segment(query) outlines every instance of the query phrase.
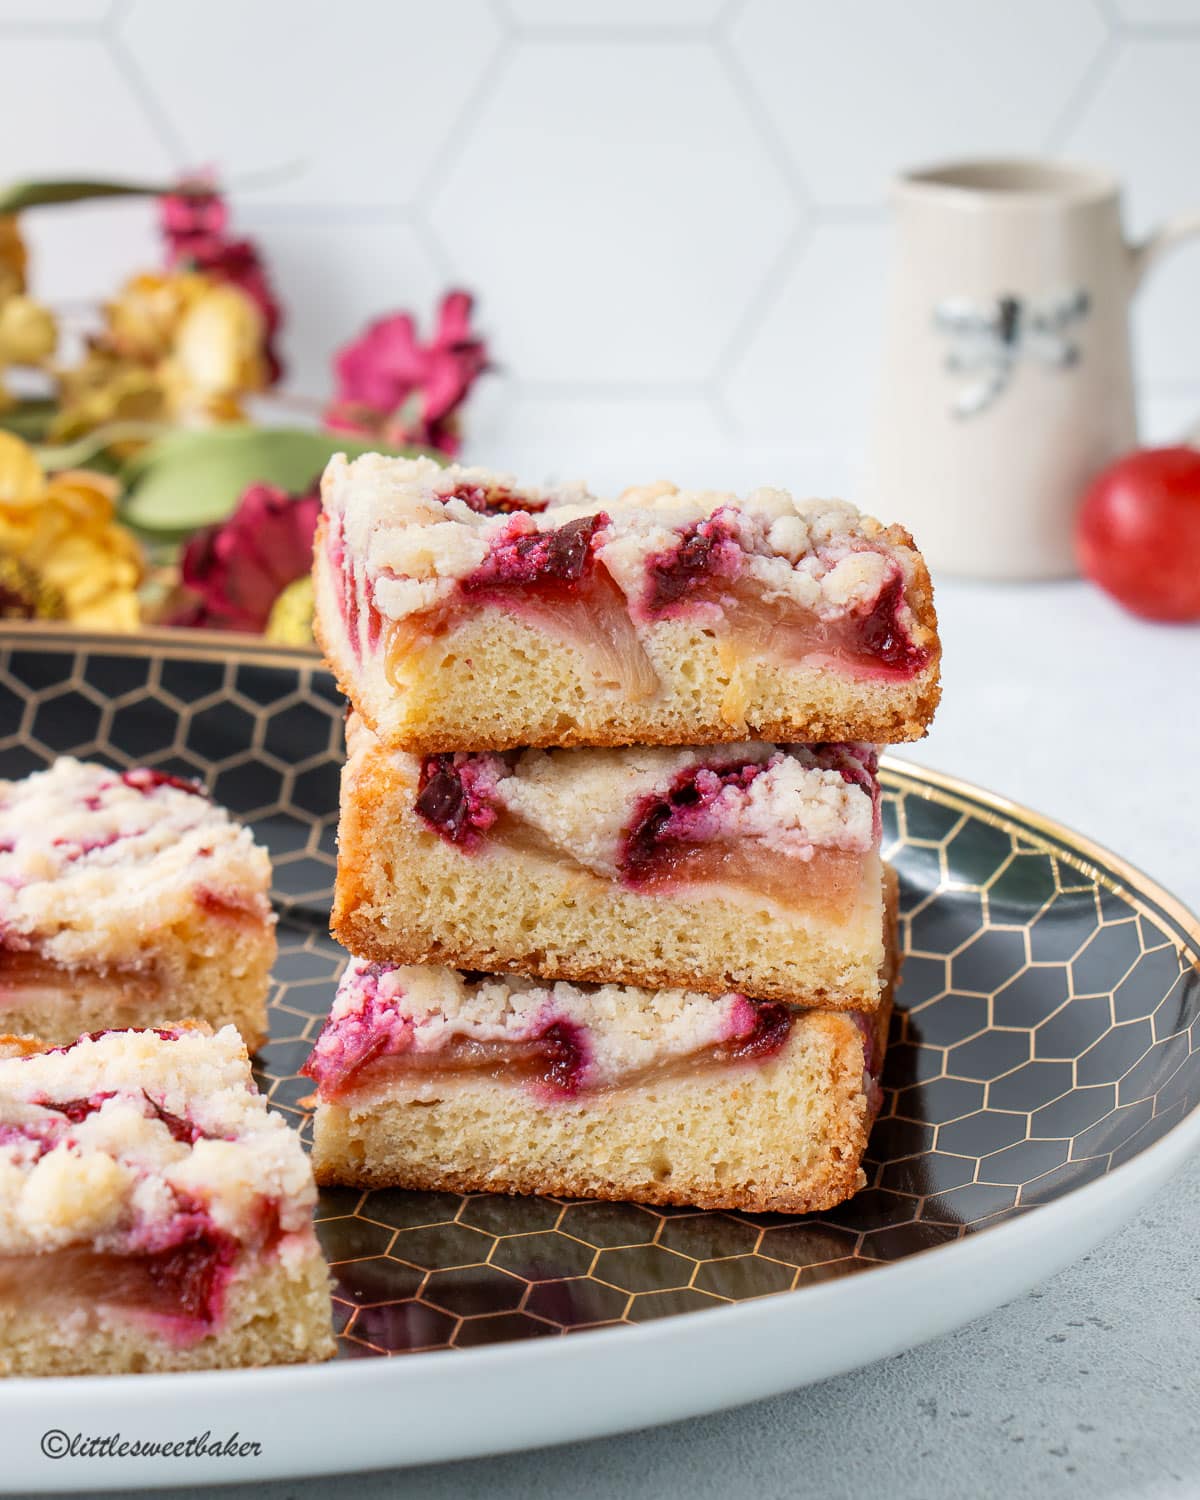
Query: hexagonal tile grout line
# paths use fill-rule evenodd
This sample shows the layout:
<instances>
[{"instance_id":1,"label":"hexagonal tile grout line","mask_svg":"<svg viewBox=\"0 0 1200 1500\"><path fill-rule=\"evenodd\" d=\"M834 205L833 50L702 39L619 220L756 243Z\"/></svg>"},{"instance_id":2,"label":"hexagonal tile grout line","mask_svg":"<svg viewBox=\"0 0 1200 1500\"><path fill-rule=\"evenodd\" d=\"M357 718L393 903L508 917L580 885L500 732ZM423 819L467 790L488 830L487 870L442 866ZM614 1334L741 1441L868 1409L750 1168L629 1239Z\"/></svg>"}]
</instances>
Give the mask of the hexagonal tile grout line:
<instances>
[{"instance_id":1,"label":"hexagonal tile grout line","mask_svg":"<svg viewBox=\"0 0 1200 1500\"><path fill-rule=\"evenodd\" d=\"M698 395L708 399L727 436L740 433L725 396L724 384L731 353L749 343L797 252L808 241L810 202L790 157L743 75L730 65L728 48L717 44L720 32L716 22L705 28L670 29L660 35L636 26L604 28L604 40L631 45L660 45L685 41L707 46L737 96L749 126L764 147L781 178L791 189L796 222L781 250L764 273L733 333L706 376L694 382L576 381L541 382L512 379L513 388L527 395L548 389L556 395L583 396L588 394L657 396ZM472 117L501 84L504 72L516 55L517 39L502 37L488 67L468 99L441 151L414 195L413 204L421 212L430 244L438 247L440 264L457 269L457 259L436 229L431 210L439 194L439 185L469 137ZM584 28L518 29L521 44L580 44L589 38L577 35Z\"/></svg>"},{"instance_id":2,"label":"hexagonal tile grout line","mask_svg":"<svg viewBox=\"0 0 1200 1500\"><path fill-rule=\"evenodd\" d=\"M1094 0L1106 23L1115 34L1121 38L1140 40L1144 38L1172 40L1182 38L1191 39L1200 34L1200 16L1190 21L1141 21L1125 17L1120 10L1119 0Z\"/></svg>"},{"instance_id":3,"label":"hexagonal tile grout line","mask_svg":"<svg viewBox=\"0 0 1200 1500\"><path fill-rule=\"evenodd\" d=\"M112 6L117 0L110 0L110 10L106 15L96 18L5 19L0 21L0 38L15 40L106 40L111 19Z\"/></svg>"},{"instance_id":4,"label":"hexagonal tile grout line","mask_svg":"<svg viewBox=\"0 0 1200 1500\"><path fill-rule=\"evenodd\" d=\"M470 127L470 112L496 80L515 48L546 41L583 47L599 39L646 46L698 43L711 48L771 162L792 190L799 220L783 249L761 278L710 374L696 386L696 393L710 402L727 441L745 440L727 397L726 372L746 349L766 318L786 272L810 240L814 226L829 223L878 223L885 215L881 208L830 205L814 193L769 112L760 104L730 37L744 6L743 0L729 0L710 20L640 26L620 23L579 26L520 21L501 0L490 0L489 12L498 29L494 47L482 67L478 83L461 98L452 130L406 205L370 205L370 215L405 224L442 275L453 275L454 261L427 212L440 174L457 159ZM124 37L131 0L116 0L99 19L0 22L0 35L95 40L105 46L159 146L180 170L190 164L191 150L145 67L140 63ZM1096 51L1042 138L1046 150L1060 149L1108 76L1126 41L1190 39L1200 35L1200 20L1173 22L1140 21L1126 17L1111 0L1095 0L1094 8L1105 31ZM326 221L350 227L369 211L349 205L263 205L258 210L268 217L311 212ZM646 401L669 395L663 388L636 391ZM618 395L626 386L615 381L604 393ZM576 390L569 380L558 387L565 396Z\"/></svg>"},{"instance_id":5,"label":"hexagonal tile grout line","mask_svg":"<svg viewBox=\"0 0 1200 1500\"><path fill-rule=\"evenodd\" d=\"M746 436L729 403L727 384L734 365L751 344L785 285L792 267L811 243L814 224L814 199L797 164L730 41L730 31L742 7L741 0L732 0L713 29L719 43L715 49L718 61L783 180L791 187L796 220L792 233L764 275L744 311L738 326L724 348L713 376L718 386L718 399L736 433Z\"/></svg>"},{"instance_id":6,"label":"hexagonal tile grout line","mask_svg":"<svg viewBox=\"0 0 1200 1500\"><path fill-rule=\"evenodd\" d=\"M132 0L114 0L103 25L102 35L108 52L161 147L180 172L196 166L186 141L125 40L123 27L131 8Z\"/></svg>"},{"instance_id":7,"label":"hexagonal tile grout line","mask_svg":"<svg viewBox=\"0 0 1200 1500\"><path fill-rule=\"evenodd\" d=\"M813 222L810 215L805 215L790 234L747 304L743 317L721 352L711 382L714 388L712 398L717 404L729 428L744 442L747 436L745 425L737 416L729 399L728 386L735 367L750 346L784 289L797 261L802 257L812 241Z\"/></svg>"},{"instance_id":8,"label":"hexagonal tile grout line","mask_svg":"<svg viewBox=\"0 0 1200 1500\"><path fill-rule=\"evenodd\" d=\"M496 89L516 50L515 40L508 30L502 29L491 55L479 72L479 77L463 99L450 129L412 195L411 206L421 217L429 243L438 247L440 264L455 266L455 258L436 230L430 210L438 194L439 185L445 178L468 138L481 107Z\"/></svg>"},{"instance_id":9,"label":"hexagonal tile grout line","mask_svg":"<svg viewBox=\"0 0 1200 1500\"><path fill-rule=\"evenodd\" d=\"M1103 11L1099 11L1107 29L1102 42L1064 104L1058 116L1048 127L1043 138L1043 149L1048 152L1059 151L1114 66L1122 49L1121 40L1116 36Z\"/></svg>"},{"instance_id":10,"label":"hexagonal tile grout line","mask_svg":"<svg viewBox=\"0 0 1200 1500\"><path fill-rule=\"evenodd\" d=\"M587 24L540 22L521 23L516 21L512 33L514 44L538 43L583 46L595 43L630 44L666 47L681 43L714 43L717 39L717 22L647 24L618 22Z\"/></svg>"}]
</instances>

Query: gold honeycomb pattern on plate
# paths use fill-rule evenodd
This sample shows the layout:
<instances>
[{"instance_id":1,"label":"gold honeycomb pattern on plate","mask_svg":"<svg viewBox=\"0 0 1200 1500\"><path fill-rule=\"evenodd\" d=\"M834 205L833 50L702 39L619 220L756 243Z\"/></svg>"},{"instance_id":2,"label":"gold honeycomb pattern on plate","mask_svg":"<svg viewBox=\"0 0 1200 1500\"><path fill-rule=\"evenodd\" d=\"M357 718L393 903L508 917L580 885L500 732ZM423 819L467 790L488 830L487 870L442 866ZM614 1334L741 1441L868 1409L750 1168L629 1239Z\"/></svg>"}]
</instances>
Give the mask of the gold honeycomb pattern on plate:
<instances>
[{"instance_id":1,"label":"gold honeycomb pattern on plate","mask_svg":"<svg viewBox=\"0 0 1200 1500\"><path fill-rule=\"evenodd\" d=\"M857 1273L964 1236L1057 1197L1138 1154L1200 1103L1200 981L1196 922L1113 858L1024 812L895 761L884 768L885 852L901 874L905 968L884 1077L885 1099L865 1164L869 1185L851 1202L823 1215L788 1217L481 1195L335 1189L322 1192L317 1228L336 1280L335 1311L344 1358L470 1346L628 1323L728 1304ZM271 1040L256 1061L259 1086L308 1138L310 1082L297 1074L326 1013L344 956L327 934L344 706L330 678L311 655L184 633L123 642L20 627L0 629L0 775L22 775L64 753L197 776L272 849L281 946L271 1003Z\"/></svg>"}]
</instances>

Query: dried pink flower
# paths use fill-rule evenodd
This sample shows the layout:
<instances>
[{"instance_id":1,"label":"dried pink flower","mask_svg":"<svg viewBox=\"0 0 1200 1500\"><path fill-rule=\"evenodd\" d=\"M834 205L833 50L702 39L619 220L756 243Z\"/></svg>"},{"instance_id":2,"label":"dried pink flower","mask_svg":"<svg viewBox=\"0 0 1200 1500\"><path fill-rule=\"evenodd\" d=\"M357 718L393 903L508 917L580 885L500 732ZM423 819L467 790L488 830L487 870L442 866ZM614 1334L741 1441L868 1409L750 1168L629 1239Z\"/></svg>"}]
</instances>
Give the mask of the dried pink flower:
<instances>
[{"instance_id":1,"label":"dried pink flower","mask_svg":"<svg viewBox=\"0 0 1200 1500\"><path fill-rule=\"evenodd\" d=\"M255 484L245 490L234 513L224 522L200 530L188 540L181 561L181 579L193 599L169 619L168 624L257 632L264 630L274 603L286 587L310 571L314 535L321 506L317 487L297 496L267 484Z\"/></svg>"},{"instance_id":2,"label":"dried pink flower","mask_svg":"<svg viewBox=\"0 0 1200 1500\"><path fill-rule=\"evenodd\" d=\"M258 306L264 320L269 385L275 385L284 373L276 342L283 320L282 309L258 249L251 239L226 237L229 216L228 205L222 194L204 178L182 184L179 191L160 198L160 226L166 242L168 267L195 270L219 281L234 284Z\"/></svg>"},{"instance_id":3,"label":"dried pink flower","mask_svg":"<svg viewBox=\"0 0 1200 1500\"><path fill-rule=\"evenodd\" d=\"M373 322L359 339L342 349L335 360L338 391L324 418L329 428L374 437L391 446L424 445L454 456L460 447L458 411L475 381L489 364L485 341L470 330L473 297L456 289L443 297L435 330L428 343L419 343L412 315L403 311Z\"/></svg>"}]
</instances>

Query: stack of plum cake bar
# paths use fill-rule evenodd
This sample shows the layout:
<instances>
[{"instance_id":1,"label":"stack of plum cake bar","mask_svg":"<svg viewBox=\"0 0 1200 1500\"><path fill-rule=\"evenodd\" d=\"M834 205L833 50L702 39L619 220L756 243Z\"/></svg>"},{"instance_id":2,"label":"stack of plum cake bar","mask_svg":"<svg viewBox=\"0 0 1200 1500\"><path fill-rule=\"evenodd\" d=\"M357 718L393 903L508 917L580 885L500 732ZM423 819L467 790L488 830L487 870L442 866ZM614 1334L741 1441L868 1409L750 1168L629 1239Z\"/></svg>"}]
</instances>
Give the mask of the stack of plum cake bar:
<instances>
[{"instance_id":1,"label":"stack of plum cake bar","mask_svg":"<svg viewBox=\"0 0 1200 1500\"><path fill-rule=\"evenodd\" d=\"M329 1277L312 1225L315 1184L299 1138L254 1090L246 1049L235 1030L180 1026L174 1029L106 1031L54 1049L28 1037L0 1039L0 1375L54 1375L195 1369L319 1360L333 1354Z\"/></svg>"},{"instance_id":2,"label":"stack of plum cake bar","mask_svg":"<svg viewBox=\"0 0 1200 1500\"><path fill-rule=\"evenodd\" d=\"M145 767L121 772L63 757L49 769L0 785L0 1031L35 1034L49 1043L66 1043L89 1031L196 1019L217 1027L232 1023L252 1049L265 1040L268 981L276 950L268 853L196 784Z\"/></svg>"},{"instance_id":3,"label":"stack of plum cake bar","mask_svg":"<svg viewBox=\"0 0 1200 1500\"><path fill-rule=\"evenodd\" d=\"M937 703L940 650L927 570L910 537L835 502L796 503L785 492L760 490L746 499L656 486L601 503L582 489L541 492L485 471L373 456L329 464L314 559L318 636L350 702L333 929L354 956L306 1070L316 1082L315 1165L319 1182L525 1192L795 1212L831 1206L859 1188L898 968L895 879L882 862L877 744L923 735Z\"/></svg>"}]
</instances>

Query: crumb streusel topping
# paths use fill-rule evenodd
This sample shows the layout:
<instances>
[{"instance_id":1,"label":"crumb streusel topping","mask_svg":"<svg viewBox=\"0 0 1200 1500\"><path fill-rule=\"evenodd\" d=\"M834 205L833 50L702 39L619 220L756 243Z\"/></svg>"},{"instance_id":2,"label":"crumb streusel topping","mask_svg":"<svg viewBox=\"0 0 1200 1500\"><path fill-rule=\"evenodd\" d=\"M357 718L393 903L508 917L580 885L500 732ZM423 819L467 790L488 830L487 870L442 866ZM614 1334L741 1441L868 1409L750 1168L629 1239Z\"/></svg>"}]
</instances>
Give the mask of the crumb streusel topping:
<instances>
[{"instance_id":1,"label":"crumb streusel topping","mask_svg":"<svg viewBox=\"0 0 1200 1500\"><path fill-rule=\"evenodd\" d=\"M0 949L33 950L64 966L134 966L153 954L158 933L196 915L197 908L225 907L265 922L274 921L269 904L270 862L266 849L196 786L145 768L124 773L61 756L51 768L17 781L0 781Z\"/></svg>"},{"instance_id":2,"label":"crumb streusel topping","mask_svg":"<svg viewBox=\"0 0 1200 1500\"><path fill-rule=\"evenodd\" d=\"M593 1088L752 1035L760 1019L759 1007L735 991L718 996L677 989L649 990L615 984L589 985L539 981L518 976L469 976L452 969L434 966L397 966L352 959L343 975L329 1018L304 1069L317 1080L342 1077L362 1060L396 1054L435 1055L460 1039L486 1044L534 1041L564 1027L579 1055L582 1087Z\"/></svg>"},{"instance_id":3,"label":"crumb streusel topping","mask_svg":"<svg viewBox=\"0 0 1200 1500\"><path fill-rule=\"evenodd\" d=\"M238 1240L256 1244L269 1227L263 1211L269 1207L284 1235L280 1253L289 1253L286 1236L308 1230L316 1189L298 1138L252 1087L247 1055L236 1030L227 1026L214 1035L199 1029L107 1032L63 1048L23 1055L0 1055L0 1254L41 1253L79 1244L119 1254L154 1253L192 1237L201 1221Z\"/></svg>"},{"instance_id":4,"label":"crumb streusel topping","mask_svg":"<svg viewBox=\"0 0 1200 1500\"><path fill-rule=\"evenodd\" d=\"M573 520L602 513L608 522L596 535L595 554L624 593L634 614L643 607L648 563L676 547L687 528L716 517L765 600L787 598L824 621L867 606L897 573L908 582L919 560L903 532L884 527L845 502L825 499L798 500L782 489L759 488L742 499L729 492L681 490L667 483L631 488L614 500L600 500L579 483L548 489L518 485L511 476L455 465L444 468L427 459L396 459L370 453L349 462L343 454L332 457L321 484L325 510L335 519L339 550L344 550L356 574L369 584L374 605L386 617L397 621L450 599L458 583L481 567L498 537L553 531ZM482 512L458 495L489 489L518 494L537 510L493 515Z\"/></svg>"},{"instance_id":5,"label":"crumb streusel topping","mask_svg":"<svg viewBox=\"0 0 1200 1500\"><path fill-rule=\"evenodd\" d=\"M637 810L689 777L696 783L695 806L675 815L688 842L715 840L748 844L805 861L824 848L867 853L877 840L876 753L870 745L782 746L752 742L697 748L634 747L615 749L529 750L518 755L484 754L452 757L451 773L469 780L473 797L495 813L508 812L585 867L612 878L623 868L626 839ZM395 758L406 781L416 787L423 777L420 758L397 752ZM740 767L741 776L722 775Z\"/></svg>"}]
</instances>

